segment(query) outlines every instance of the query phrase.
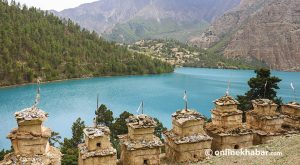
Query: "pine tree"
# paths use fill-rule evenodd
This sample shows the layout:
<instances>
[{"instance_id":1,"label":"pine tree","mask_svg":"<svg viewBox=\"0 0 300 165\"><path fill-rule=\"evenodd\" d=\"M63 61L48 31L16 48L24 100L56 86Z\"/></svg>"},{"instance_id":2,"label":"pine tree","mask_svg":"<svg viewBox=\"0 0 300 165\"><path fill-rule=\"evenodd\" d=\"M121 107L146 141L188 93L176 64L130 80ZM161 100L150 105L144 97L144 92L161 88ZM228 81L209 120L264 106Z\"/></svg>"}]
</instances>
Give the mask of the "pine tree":
<instances>
[{"instance_id":1,"label":"pine tree","mask_svg":"<svg viewBox=\"0 0 300 165\"><path fill-rule=\"evenodd\" d=\"M239 95L238 94L237 99L240 103L241 104L237 107L244 112L243 120L245 121L245 111L247 111L253 108L252 105L251 101L257 99L269 99L274 101L278 104L281 104L282 101L280 97L278 99L276 90L279 89L278 83L282 80L279 77L271 76L271 73L269 69L265 69L263 68L261 69L255 70L256 76L256 77L251 78L248 82L248 84L250 88L250 90L243 95Z\"/></svg>"}]
</instances>

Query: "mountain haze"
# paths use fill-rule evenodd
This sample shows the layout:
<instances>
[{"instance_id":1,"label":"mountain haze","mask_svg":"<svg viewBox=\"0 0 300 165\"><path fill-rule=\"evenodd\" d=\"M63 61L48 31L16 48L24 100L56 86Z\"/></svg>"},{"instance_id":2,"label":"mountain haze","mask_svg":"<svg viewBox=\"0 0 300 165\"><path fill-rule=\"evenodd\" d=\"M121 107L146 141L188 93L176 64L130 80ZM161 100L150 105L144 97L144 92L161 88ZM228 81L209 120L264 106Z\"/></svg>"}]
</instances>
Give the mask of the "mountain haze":
<instances>
[{"instance_id":1,"label":"mountain haze","mask_svg":"<svg viewBox=\"0 0 300 165\"><path fill-rule=\"evenodd\" d=\"M239 4L240 0L160 0L100 0L95 2L82 5L78 7L64 10L60 12L55 12L56 15L74 20L82 26L90 30L94 30L105 37L112 40L123 42L130 42L148 38L174 38L185 42L188 38L196 33L200 34L216 17L221 16L225 12Z\"/></svg>"}]
</instances>

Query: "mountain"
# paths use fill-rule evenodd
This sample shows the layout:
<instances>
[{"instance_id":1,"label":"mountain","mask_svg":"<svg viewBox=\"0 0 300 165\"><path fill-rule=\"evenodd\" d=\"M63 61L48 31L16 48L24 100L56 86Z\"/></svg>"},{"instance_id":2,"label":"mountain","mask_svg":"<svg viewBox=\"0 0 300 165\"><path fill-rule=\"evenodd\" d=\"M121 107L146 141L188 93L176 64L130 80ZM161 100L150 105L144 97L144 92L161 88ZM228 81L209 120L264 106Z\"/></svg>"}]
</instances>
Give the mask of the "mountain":
<instances>
[{"instance_id":1,"label":"mountain","mask_svg":"<svg viewBox=\"0 0 300 165\"><path fill-rule=\"evenodd\" d=\"M24 6L17 4L13 1L10 6L6 0L0 0L0 86L27 83L34 82L39 77L46 81L75 78L109 75L140 74L152 74L156 73L169 72L173 71L173 67L160 61L141 54L131 52L126 47L117 45L100 38L97 33L92 33L69 20L64 21L53 15L46 12Z\"/></svg>"},{"instance_id":2,"label":"mountain","mask_svg":"<svg viewBox=\"0 0 300 165\"><path fill-rule=\"evenodd\" d=\"M54 12L56 15L73 20L84 27L90 30L94 30L108 39L120 42L133 42L141 39L150 38L172 38L187 42L188 38L196 34L200 34L209 24L213 20L217 17L222 15L223 13L239 4L240 0L160 0L100 0L95 2L82 5L78 7L64 10L60 12Z\"/></svg>"},{"instance_id":3,"label":"mountain","mask_svg":"<svg viewBox=\"0 0 300 165\"><path fill-rule=\"evenodd\" d=\"M300 65L300 0L242 0L239 6L226 13L221 17L213 22L211 26L202 34L194 37L189 40L190 44L194 45L221 53L226 57L237 58L241 57L246 58L253 58L265 62L270 68L274 69L290 71L300 71Z\"/></svg>"}]
</instances>

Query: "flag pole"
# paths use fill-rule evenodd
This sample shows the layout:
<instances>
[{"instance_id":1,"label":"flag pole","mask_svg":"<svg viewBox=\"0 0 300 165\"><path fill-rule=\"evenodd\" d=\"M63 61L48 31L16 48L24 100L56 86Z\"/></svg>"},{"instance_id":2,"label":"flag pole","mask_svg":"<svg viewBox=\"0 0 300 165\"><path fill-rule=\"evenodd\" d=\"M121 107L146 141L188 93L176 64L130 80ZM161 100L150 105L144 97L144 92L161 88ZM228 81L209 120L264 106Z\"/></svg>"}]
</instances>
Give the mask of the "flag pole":
<instances>
[{"instance_id":1,"label":"flag pole","mask_svg":"<svg viewBox=\"0 0 300 165\"><path fill-rule=\"evenodd\" d=\"M144 114L144 102L142 100L142 114Z\"/></svg>"},{"instance_id":2,"label":"flag pole","mask_svg":"<svg viewBox=\"0 0 300 165\"><path fill-rule=\"evenodd\" d=\"M291 87L293 91L294 102L296 102L297 101L295 88L293 84L293 82L291 82Z\"/></svg>"},{"instance_id":3,"label":"flag pole","mask_svg":"<svg viewBox=\"0 0 300 165\"><path fill-rule=\"evenodd\" d=\"M38 104L39 104L40 100L40 78L37 78L37 91L34 105L36 108Z\"/></svg>"},{"instance_id":4,"label":"flag pole","mask_svg":"<svg viewBox=\"0 0 300 165\"><path fill-rule=\"evenodd\" d=\"M95 110L98 110L99 106L99 94L97 94L97 109Z\"/></svg>"},{"instance_id":5,"label":"flag pole","mask_svg":"<svg viewBox=\"0 0 300 165\"><path fill-rule=\"evenodd\" d=\"M228 81L228 84L226 92L226 96L229 96L230 90L230 81Z\"/></svg>"},{"instance_id":6,"label":"flag pole","mask_svg":"<svg viewBox=\"0 0 300 165\"><path fill-rule=\"evenodd\" d=\"M265 97L266 93L266 88L268 83L267 79L266 82L264 86L264 100L266 96Z\"/></svg>"},{"instance_id":7,"label":"flag pole","mask_svg":"<svg viewBox=\"0 0 300 165\"><path fill-rule=\"evenodd\" d=\"M187 95L186 89L185 91L185 109L187 112L188 108Z\"/></svg>"}]
</instances>

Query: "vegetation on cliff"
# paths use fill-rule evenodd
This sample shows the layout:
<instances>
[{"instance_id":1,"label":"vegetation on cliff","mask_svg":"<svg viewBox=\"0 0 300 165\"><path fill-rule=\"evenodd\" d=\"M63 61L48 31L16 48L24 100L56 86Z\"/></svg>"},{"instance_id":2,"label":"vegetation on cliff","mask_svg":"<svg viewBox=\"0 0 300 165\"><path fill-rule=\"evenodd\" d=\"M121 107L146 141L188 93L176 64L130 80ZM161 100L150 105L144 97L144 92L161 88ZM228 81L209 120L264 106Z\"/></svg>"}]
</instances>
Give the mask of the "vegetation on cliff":
<instances>
[{"instance_id":1,"label":"vegetation on cliff","mask_svg":"<svg viewBox=\"0 0 300 165\"><path fill-rule=\"evenodd\" d=\"M87 30L74 23L70 20L62 20L50 13L39 10L33 7L29 8L14 1L10 4L5 0L1 0L0 5L0 86L27 83L34 82L37 77L41 77L45 81L74 78L98 76L111 75L138 74L153 74L173 71L173 67L156 59L151 58L140 54L128 51L126 47L119 46L113 43L106 41L98 36L98 34Z\"/></svg>"}]
</instances>

